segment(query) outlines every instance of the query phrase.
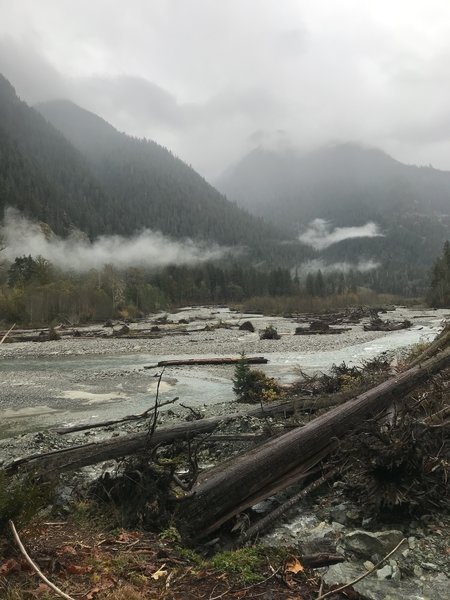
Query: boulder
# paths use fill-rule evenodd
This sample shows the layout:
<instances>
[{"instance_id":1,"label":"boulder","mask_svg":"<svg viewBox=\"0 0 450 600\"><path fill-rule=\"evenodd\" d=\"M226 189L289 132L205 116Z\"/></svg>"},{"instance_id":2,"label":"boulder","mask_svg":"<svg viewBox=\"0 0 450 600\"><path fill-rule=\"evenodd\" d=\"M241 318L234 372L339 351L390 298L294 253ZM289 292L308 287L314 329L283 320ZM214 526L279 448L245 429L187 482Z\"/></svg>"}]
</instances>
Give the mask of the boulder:
<instances>
[{"instance_id":1,"label":"boulder","mask_svg":"<svg viewBox=\"0 0 450 600\"><path fill-rule=\"evenodd\" d=\"M343 544L346 550L365 559L380 559L391 551L404 537L402 532L397 530L392 530L372 533L362 530L356 530L346 535L343 541Z\"/></svg>"}]
</instances>

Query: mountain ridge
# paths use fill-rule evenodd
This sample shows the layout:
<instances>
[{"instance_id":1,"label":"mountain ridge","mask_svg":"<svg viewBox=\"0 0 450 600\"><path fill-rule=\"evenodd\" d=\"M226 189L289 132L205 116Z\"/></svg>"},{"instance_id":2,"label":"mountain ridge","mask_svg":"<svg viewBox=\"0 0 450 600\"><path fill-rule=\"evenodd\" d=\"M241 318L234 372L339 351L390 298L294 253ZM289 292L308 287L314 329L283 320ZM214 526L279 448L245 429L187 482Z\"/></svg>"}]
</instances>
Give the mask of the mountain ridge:
<instances>
[{"instance_id":1,"label":"mountain ridge","mask_svg":"<svg viewBox=\"0 0 450 600\"><path fill-rule=\"evenodd\" d=\"M283 262L285 252L280 242L284 237L278 230L229 201L195 171L165 148L150 140L134 138L120 132L105 120L69 101L56 101L31 108L17 96L11 83L0 74L0 211L10 207L18 209L28 217L46 222L59 235L65 235L75 228L87 233L91 239L104 234L130 235L147 228L176 239L191 239L248 249L251 255L259 260L274 257ZM298 243L295 248L299 256L311 254L305 245Z\"/></svg>"}]
</instances>

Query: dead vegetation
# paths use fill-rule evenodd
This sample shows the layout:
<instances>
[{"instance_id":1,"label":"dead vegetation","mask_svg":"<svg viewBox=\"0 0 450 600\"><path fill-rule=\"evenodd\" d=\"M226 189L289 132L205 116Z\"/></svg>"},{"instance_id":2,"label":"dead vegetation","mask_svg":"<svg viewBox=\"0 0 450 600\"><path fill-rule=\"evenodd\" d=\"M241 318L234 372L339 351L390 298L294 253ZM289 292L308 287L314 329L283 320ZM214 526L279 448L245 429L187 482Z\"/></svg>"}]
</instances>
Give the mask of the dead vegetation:
<instances>
[{"instance_id":1,"label":"dead vegetation","mask_svg":"<svg viewBox=\"0 0 450 600\"><path fill-rule=\"evenodd\" d=\"M348 457L350 467L345 476L345 488L347 495L358 503L368 515L375 516L382 520L394 517L410 515L418 516L430 511L450 511L450 503L450 408L448 383L450 378L450 370L445 370L434 377L426 388L398 403L385 419L368 421L359 434L348 439L339 449Z\"/></svg>"}]
</instances>

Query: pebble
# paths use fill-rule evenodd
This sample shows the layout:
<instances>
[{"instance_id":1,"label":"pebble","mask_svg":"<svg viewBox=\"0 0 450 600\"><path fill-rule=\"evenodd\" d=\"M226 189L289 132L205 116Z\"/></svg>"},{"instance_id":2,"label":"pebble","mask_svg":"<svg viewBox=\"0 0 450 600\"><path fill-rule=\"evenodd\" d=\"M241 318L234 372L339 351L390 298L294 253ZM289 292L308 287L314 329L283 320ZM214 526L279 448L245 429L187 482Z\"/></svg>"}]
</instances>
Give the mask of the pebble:
<instances>
[{"instance_id":1,"label":"pebble","mask_svg":"<svg viewBox=\"0 0 450 600\"><path fill-rule=\"evenodd\" d=\"M377 570L377 578L380 580L390 579L392 577L393 571L391 566L389 565L385 565L385 566Z\"/></svg>"}]
</instances>

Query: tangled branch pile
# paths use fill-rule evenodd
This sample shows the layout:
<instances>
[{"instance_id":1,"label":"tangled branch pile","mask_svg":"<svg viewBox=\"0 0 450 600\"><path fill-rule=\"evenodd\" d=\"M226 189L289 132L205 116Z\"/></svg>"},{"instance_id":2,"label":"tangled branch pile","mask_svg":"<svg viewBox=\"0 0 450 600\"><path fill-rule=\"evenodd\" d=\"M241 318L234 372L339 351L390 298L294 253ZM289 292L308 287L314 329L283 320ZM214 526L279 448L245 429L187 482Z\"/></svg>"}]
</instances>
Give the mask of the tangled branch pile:
<instances>
[{"instance_id":1,"label":"tangled branch pile","mask_svg":"<svg viewBox=\"0 0 450 600\"><path fill-rule=\"evenodd\" d=\"M450 510L450 426L446 419L450 413L448 382L449 371L439 374L427 389L420 392L418 396L410 397L386 419L381 421L373 420L366 424L363 431L358 436L352 436L341 450L349 457L351 467L346 476L346 493L371 515L382 517L400 514L419 514L434 510Z\"/></svg>"}]
</instances>

